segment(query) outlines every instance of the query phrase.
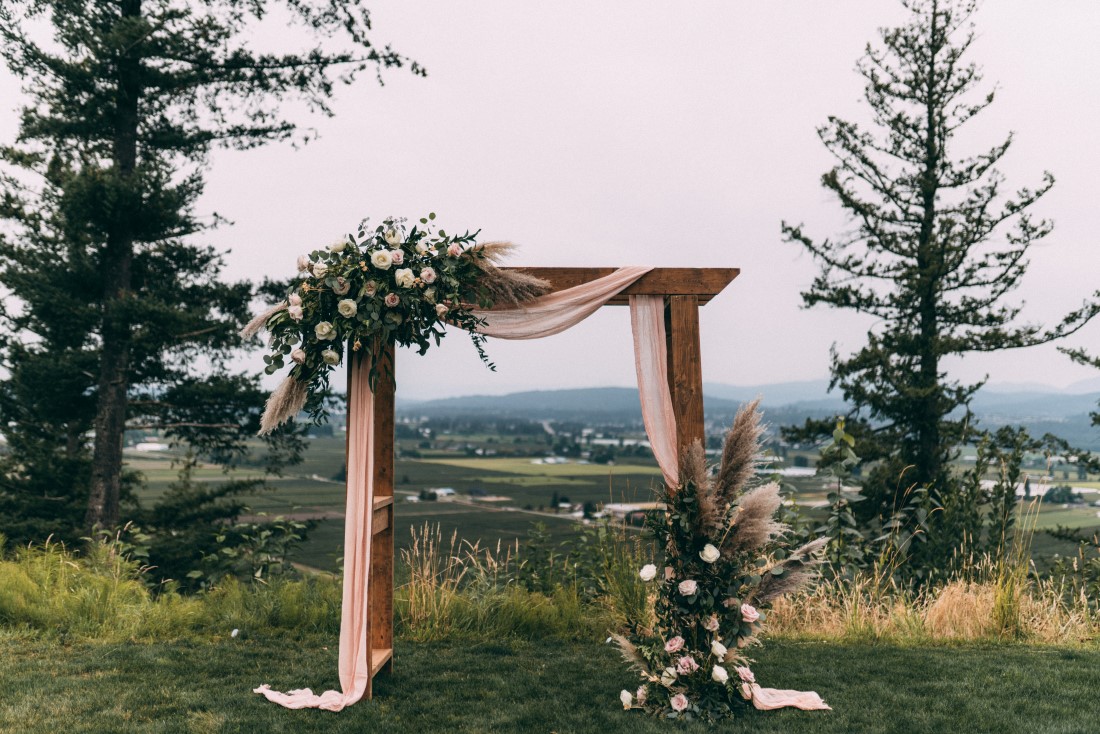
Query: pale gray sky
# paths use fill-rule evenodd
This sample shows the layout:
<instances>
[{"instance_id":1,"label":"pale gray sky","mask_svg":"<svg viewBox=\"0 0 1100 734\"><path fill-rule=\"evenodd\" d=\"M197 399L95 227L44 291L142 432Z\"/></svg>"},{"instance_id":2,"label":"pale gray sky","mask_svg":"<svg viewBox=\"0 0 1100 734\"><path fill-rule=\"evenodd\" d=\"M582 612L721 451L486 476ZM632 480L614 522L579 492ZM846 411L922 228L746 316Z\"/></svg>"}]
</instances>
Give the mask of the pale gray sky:
<instances>
[{"instance_id":1,"label":"pale gray sky","mask_svg":"<svg viewBox=\"0 0 1100 734\"><path fill-rule=\"evenodd\" d=\"M313 119L321 139L299 150L283 145L245 153L217 152L202 205L235 221L210 239L228 249L230 277L287 276L299 253L326 244L366 216L438 214L444 229L482 228L485 239L509 239L523 246L515 265L579 265L735 266L743 274L703 311L704 378L708 381L747 384L825 377L830 343L845 352L859 345L869 324L845 312L800 309L799 292L817 272L812 260L779 236L780 220L804 221L810 233L830 236L844 225L839 209L818 182L831 163L814 131L830 114L863 121L862 83L853 66L877 28L900 18L898 3L881 0L657 3L653 2L388 1L374 3L375 38L424 63L427 79L390 71L382 88L368 78L338 94L335 120ZM1100 120L1100 4L1092 0L988 0L978 16L980 37L971 54L999 90L998 101L971 125L973 141L990 145L1011 129L1017 139L1002 168L1012 186L1035 185L1046 168L1059 180L1039 211L1057 222L1055 234L1033 251L1030 273L1020 292L1028 319L1051 322L1100 287L1100 263L1095 222ZM425 356L400 355L399 390L409 399L534 388L633 384L627 310L609 307L570 332L538 342L490 343L498 374L484 370L462 332ZM1062 385L1097 376L1046 346L1012 353L976 356L950 367L957 377ZM1076 345L1100 347L1100 319L1071 340ZM7 103L0 115L0 137L10 140L17 122ZM16 86L4 77L0 95L9 101Z\"/></svg>"}]
</instances>

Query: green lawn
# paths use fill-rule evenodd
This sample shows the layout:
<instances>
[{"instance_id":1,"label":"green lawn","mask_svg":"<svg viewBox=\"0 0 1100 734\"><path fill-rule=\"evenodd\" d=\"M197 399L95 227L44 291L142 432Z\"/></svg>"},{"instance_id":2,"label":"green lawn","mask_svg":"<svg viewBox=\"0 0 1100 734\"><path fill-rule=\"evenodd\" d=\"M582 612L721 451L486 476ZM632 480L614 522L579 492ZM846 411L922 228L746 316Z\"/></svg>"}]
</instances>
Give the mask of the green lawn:
<instances>
[{"instance_id":1,"label":"green lawn","mask_svg":"<svg viewBox=\"0 0 1100 734\"><path fill-rule=\"evenodd\" d=\"M263 732L388 732L597 732L601 734L692 731L751 732L755 734L813 732L1096 732L1095 699L1100 683L1100 650L1001 646L911 648L774 641L757 653L756 675L764 685L817 690L836 709L831 712L754 712L718 728L670 723L620 710L617 691L634 683L609 646L552 641L480 643L397 644L396 673L378 680L375 699L338 713L284 710L249 692L261 682L282 689L307 686L319 691L336 684L335 640L223 639L209 643L77 645L9 640L0 643L0 731L27 734L63 732Z\"/></svg>"}]
</instances>

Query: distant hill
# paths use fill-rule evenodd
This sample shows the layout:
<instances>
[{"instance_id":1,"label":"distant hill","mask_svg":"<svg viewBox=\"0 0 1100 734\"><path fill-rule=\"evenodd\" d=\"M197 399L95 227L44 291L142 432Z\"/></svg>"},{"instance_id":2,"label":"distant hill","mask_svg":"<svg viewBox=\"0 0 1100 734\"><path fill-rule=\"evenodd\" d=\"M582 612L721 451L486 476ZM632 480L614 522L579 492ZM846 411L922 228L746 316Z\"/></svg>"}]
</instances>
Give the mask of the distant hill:
<instances>
[{"instance_id":1,"label":"distant hill","mask_svg":"<svg viewBox=\"0 0 1100 734\"><path fill-rule=\"evenodd\" d=\"M417 402L398 401L398 412L408 415L440 416L457 415L490 415L504 417L524 417L536 420L640 421L641 411L636 388L599 387L593 388L528 391L501 395L476 395ZM1097 410L1100 392L1076 393L1054 389L1016 389L1012 386L1005 390L986 387L975 396L972 407L980 422L989 427L1010 424L1025 424L1036 436L1050 431L1084 448L1100 450L1100 428L1091 426L1090 412ZM838 414L845 410L845 404L838 394L827 392L827 380L817 380L746 386L708 383L704 385L705 407L708 418L724 421L733 416L740 404L761 396L767 422L774 426L802 423L807 417L820 418Z\"/></svg>"}]
</instances>

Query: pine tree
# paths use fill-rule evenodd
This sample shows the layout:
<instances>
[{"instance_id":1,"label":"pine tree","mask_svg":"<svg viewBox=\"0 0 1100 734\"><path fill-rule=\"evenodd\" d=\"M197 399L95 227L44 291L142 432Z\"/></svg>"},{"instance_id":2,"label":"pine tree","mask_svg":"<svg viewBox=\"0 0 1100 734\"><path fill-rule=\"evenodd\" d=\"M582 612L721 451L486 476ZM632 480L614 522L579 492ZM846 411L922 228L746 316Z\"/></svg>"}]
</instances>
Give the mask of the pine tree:
<instances>
[{"instance_id":1,"label":"pine tree","mask_svg":"<svg viewBox=\"0 0 1100 734\"><path fill-rule=\"evenodd\" d=\"M1100 310L1096 301L1085 304L1051 328L1019 321L1021 307L1009 297L1027 271L1029 247L1052 233L1052 222L1032 216L1031 209L1052 187L1055 179L1047 172L1038 186L1010 192L996 166L1010 149L1012 135L977 156L958 156L955 139L961 128L995 101L993 91L981 92L981 70L966 59L974 38L972 0L902 0L909 17L902 26L881 30L881 46L869 47L857 67L866 82L864 98L872 114L872 130L832 116L817 133L837 163L821 180L852 220L852 229L831 239L813 239L801 227L783 223L784 238L805 248L821 265L821 271L802 295L805 307L824 305L875 317L865 345L849 357L832 352L831 377L864 425L850 421L853 433L860 433L865 457L885 459L865 486L876 485L880 508L891 504L894 489L921 484L942 492L950 487L949 463L955 447L969 435L969 401L983 383L964 384L947 377L944 358L1032 346L1058 339L1077 331Z\"/></svg>"},{"instance_id":2,"label":"pine tree","mask_svg":"<svg viewBox=\"0 0 1100 734\"><path fill-rule=\"evenodd\" d=\"M350 83L363 72L408 64L402 56L369 41L370 14L354 0L32 0L20 3L0 2L0 59L24 81L29 104L23 109L17 143L0 149L0 218L9 223L0 240L0 283L5 291L0 358L9 374L0 387L0 415L10 445L7 470L0 470L0 498L32 504L42 516L54 496L70 521L83 491L85 527L116 525L126 482L122 459L123 433L130 427L158 428L225 460L239 455L255 409L238 398L255 399L256 383L230 374L227 361L239 344L235 332L246 315L252 286L220 281L221 255L196 241L212 223L194 210L212 148L244 149L304 136L283 109L292 102L331 115L328 103L337 85ZM292 51L273 50L256 31L265 23L300 28Z\"/></svg>"}]
</instances>

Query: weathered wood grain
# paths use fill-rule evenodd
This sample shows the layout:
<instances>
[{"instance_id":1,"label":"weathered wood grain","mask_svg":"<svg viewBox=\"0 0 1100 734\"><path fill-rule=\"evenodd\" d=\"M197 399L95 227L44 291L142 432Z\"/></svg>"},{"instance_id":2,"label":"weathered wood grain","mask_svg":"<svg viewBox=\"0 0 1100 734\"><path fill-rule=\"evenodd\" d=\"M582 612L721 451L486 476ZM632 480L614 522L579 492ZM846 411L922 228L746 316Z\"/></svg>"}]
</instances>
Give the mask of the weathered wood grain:
<instances>
[{"instance_id":1,"label":"weathered wood grain","mask_svg":"<svg viewBox=\"0 0 1100 734\"><path fill-rule=\"evenodd\" d=\"M724 289L741 271L736 268L655 268L609 301L609 305L627 305L629 295L697 295L699 304L705 304ZM585 283L613 273L617 268L608 267L516 267L507 269L519 270L551 282L554 292Z\"/></svg>"}]
</instances>

